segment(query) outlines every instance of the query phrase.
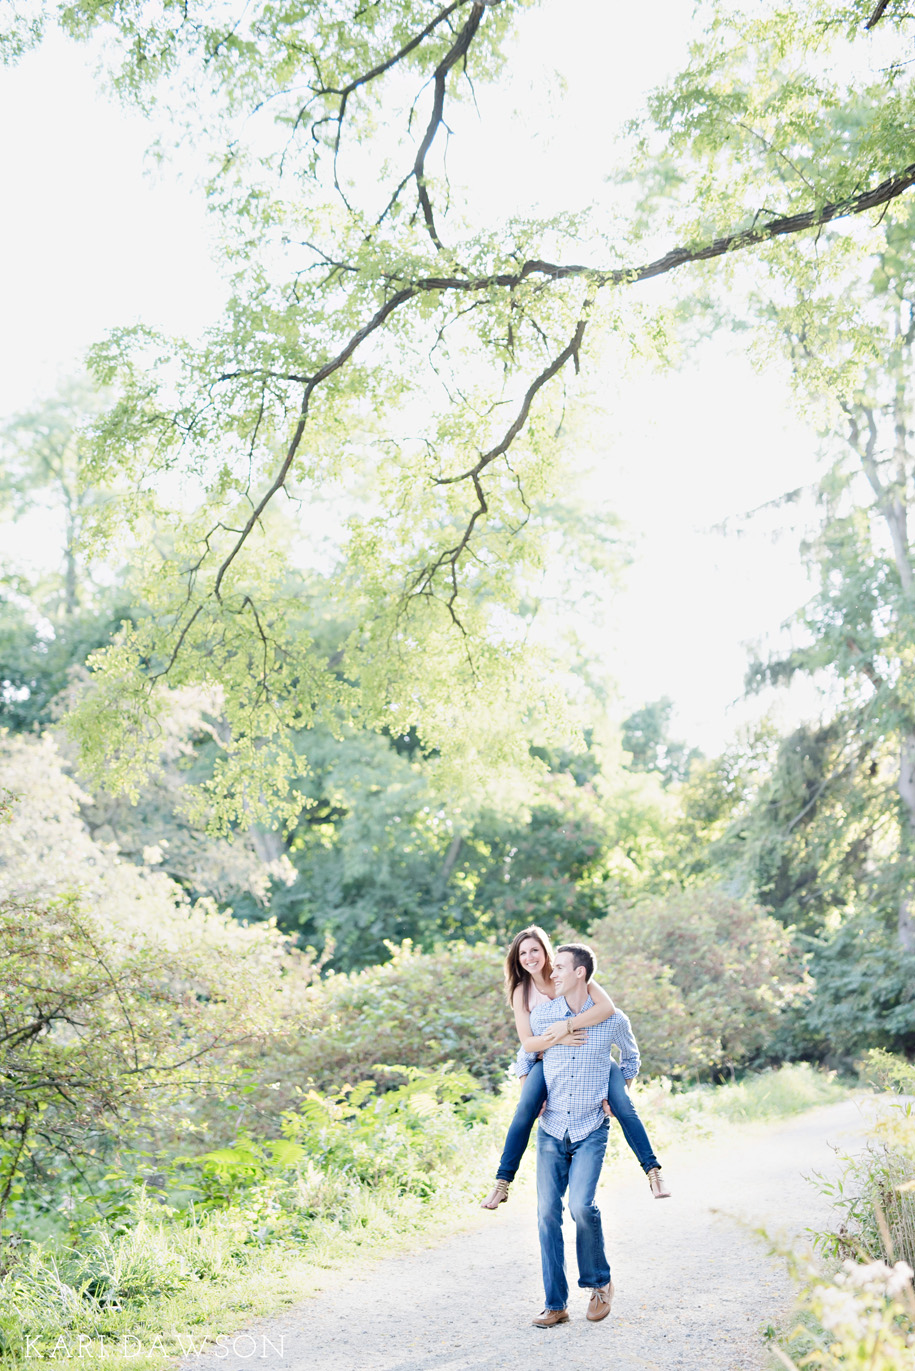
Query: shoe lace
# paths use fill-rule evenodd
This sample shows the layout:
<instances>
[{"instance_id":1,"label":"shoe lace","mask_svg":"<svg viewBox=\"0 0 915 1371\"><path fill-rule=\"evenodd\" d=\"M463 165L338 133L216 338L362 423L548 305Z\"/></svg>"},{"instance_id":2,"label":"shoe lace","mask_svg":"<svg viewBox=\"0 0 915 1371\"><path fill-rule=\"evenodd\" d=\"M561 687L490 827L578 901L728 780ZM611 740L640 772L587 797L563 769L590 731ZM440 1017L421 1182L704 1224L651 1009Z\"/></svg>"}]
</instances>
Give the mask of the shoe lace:
<instances>
[{"instance_id":1,"label":"shoe lace","mask_svg":"<svg viewBox=\"0 0 915 1371\"><path fill-rule=\"evenodd\" d=\"M609 1303L606 1290L602 1288L593 1288L591 1298L599 1303Z\"/></svg>"}]
</instances>

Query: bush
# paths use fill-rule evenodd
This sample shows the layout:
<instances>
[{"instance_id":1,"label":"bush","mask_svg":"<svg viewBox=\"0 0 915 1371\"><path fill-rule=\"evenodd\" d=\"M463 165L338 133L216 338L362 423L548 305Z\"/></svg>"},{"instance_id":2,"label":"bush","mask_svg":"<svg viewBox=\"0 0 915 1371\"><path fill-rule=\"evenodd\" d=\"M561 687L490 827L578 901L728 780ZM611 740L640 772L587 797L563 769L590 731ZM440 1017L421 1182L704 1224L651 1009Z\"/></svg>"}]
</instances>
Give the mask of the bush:
<instances>
[{"instance_id":1,"label":"bush","mask_svg":"<svg viewBox=\"0 0 915 1371\"><path fill-rule=\"evenodd\" d=\"M167 947L154 935L138 932L119 940L74 899L53 901L42 907L0 898L0 960L5 972L0 988L0 1021L4 1027L0 1078L0 1225L10 1201L18 1198L28 1167L43 1175L61 1159L95 1158L108 1135L130 1135L142 1124L152 1127L168 1102L211 1089L215 1093L235 1077L240 1048L274 1025L271 986L258 978L262 960L247 961L230 948L206 946Z\"/></svg>"},{"instance_id":2,"label":"bush","mask_svg":"<svg viewBox=\"0 0 915 1371\"><path fill-rule=\"evenodd\" d=\"M264 1303L264 1279L295 1266L300 1276L317 1264L325 1266L362 1243L381 1244L393 1234L420 1231L458 1197L466 1210L468 1185L481 1188L495 1138L490 1109L504 1128L504 1106L485 1096L465 1074L438 1070L402 1072L400 1087L380 1094L369 1081L332 1098L311 1091L282 1121L281 1138L266 1143L241 1135L232 1145L164 1166L156 1198L135 1177L130 1204L108 1220L83 1221L66 1242L20 1245L18 1263L0 1279L0 1354L12 1364L22 1364L30 1341L32 1357L53 1362L79 1357L82 1364L153 1369L187 1352L176 1335L167 1334L155 1360L121 1350L125 1337L150 1346L162 1328L191 1327L199 1343ZM245 1302L226 1309L225 1292L245 1290ZM216 1328L200 1328L212 1314Z\"/></svg>"},{"instance_id":3,"label":"bush","mask_svg":"<svg viewBox=\"0 0 915 1371\"><path fill-rule=\"evenodd\" d=\"M598 952L600 979L633 1021L642 1054L644 1075L676 1077L718 1075L754 1061L774 1059L769 1046L781 1011L806 989L804 967L783 927L760 910L716 890L695 890L599 920L586 936ZM265 1051L255 1067L260 1080L275 1087L271 1095L258 1097L259 1106L272 1112L295 1106L298 1088L309 1085L331 1093L376 1073L379 1063L429 1068L451 1062L491 1089L501 1082L517 1046L513 1019L502 990L503 949L491 943L452 943L426 954L407 943L392 951L390 962L348 975L332 975L304 990L296 1005L292 1031Z\"/></svg>"},{"instance_id":4,"label":"bush","mask_svg":"<svg viewBox=\"0 0 915 1371\"><path fill-rule=\"evenodd\" d=\"M643 1054L643 1070L650 1075L722 1074L744 1065L774 1060L772 1043L781 1012L809 992L802 959L785 929L763 910L713 887L696 888L608 915L590 928L587 939L599 956L599 975L609 992L632 1019Z\"/></svg>"},{"instance_id":5,"label":"bush","mask_svg":"<svg viewBox=\"0 0 915 1371\"><path fill-rule=\"evenodd\" d=\"M883 1091L905 1094L915 1094L915 1063L879 1048L869 1050L857 1065L858 1071L863 1078Z\"/></svg>"},{"instance_id":6,"label":"bush","mask_svg":"<svg viewBox=\"0 0 915 1371\"><path fill-rule=\"evenodd\" d=\"M448 1163L462 1128L484 1116L478 1087L468 1073L388 1067L388 1073L408 1076L406 1084L381 1093L373 1080L365 1080L331 1097L310 1089L295 1109L284 1112L279 1139L263 1144L243 1135L230 1146L203 1154L195 1160L203 1167L207 1183L204 1204L216 1208L245 1189L306 1163L326 1175L349 1177L372 1187L389 1183L398 1193L428 1195L435 1187L436 1171Z\"/></svg>"},{"instance_id":7,"label":"bush","mask_svg":"<svg viewBox=\"0 0 915 1371\"><path fill-rule=\"evenodd\" d=\"M795 1371L802 1367L817 1367L824 1371L853 1371L853 1367L868 1371L911 1371L915 1354L915 1298L912 1287L912 1268L900 1260L891 1267L881 1260L862 1265L849 1259L832 1281L812 1273L799 1310L804 1324L787 1339L787 1346L800 1360L796 1361L782 1353L782 1363Z\"/></svg>"},{"instance_id":8,"label":"bush","mask_svg":"<svg viewBox=\"0 0 915 1371\"><path fill-rule=\"evenodd\" d=\"M333 975L303 991L299 1017L288 1036L274 1042L256 1064L260 1080L278 1085L267 1102L272 1112L295 1105L299 1090L310 1083L319 1090L335 1092L368 1077L378 1077L377 1064L427 1068L451 1063L491 1089L502 1082L517 1045L514 1023L502 989L503 951L495 945L455 943L428 954L419 952L408 942L392 950L391 961L357 973Z\"/></svg>"}]
</instances>

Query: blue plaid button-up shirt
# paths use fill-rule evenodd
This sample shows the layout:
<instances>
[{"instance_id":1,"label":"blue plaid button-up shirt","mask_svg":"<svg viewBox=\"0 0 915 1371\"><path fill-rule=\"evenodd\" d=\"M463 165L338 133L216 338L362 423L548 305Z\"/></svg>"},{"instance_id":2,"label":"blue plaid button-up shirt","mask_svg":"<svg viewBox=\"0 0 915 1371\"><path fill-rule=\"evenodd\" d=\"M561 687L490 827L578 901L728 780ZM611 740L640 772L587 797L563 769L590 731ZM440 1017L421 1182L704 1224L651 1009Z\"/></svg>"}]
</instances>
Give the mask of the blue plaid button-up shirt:
<instances>
[{"instance_id":1,"label":"blue plaid button-up shirt","mask_svg":"<svg viewBox=\"0 0 915 1371\"><path fill-rule=\"evenodd\" d=\"M619 1010L608 1019L586 1029L588 1041L582 1046L555 1046L545 1052L543 1058L548 1095L546 1108L539 1123L551 1136L561 1140L568 1133L572 1142L580 1141L597 1128L604 1119L601 1101L606 1098L612 1043L617 1043L621 1051L620 1066L627 1080L639 1073L640 1056L628 1017ZM531 1011L531 1032L538 1036L553 1022L574 1014L563 996L537 1006ZM518 1066L522 1065L522 1054L526 1057L529 1069L535 1058L521 1051ZM589 996L580 1013L592 1007L594 1002Z\"/></svg>"}]
</instances>

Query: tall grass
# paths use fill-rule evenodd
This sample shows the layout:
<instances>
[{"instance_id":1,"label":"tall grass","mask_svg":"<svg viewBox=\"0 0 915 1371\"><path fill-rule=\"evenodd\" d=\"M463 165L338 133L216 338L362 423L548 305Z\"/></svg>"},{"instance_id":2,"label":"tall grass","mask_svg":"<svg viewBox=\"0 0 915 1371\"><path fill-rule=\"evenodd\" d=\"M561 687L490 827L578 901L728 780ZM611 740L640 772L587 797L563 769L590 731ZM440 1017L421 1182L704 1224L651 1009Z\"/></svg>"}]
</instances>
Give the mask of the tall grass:
<instances>
[{"instance_id":1,"label":"tall grass","mask_svg":"<svg viewBox=\"0 0 915 1371\"><path fill-rule=\"evenodd\" d=\"M817 1182L834 1203L835 1217L832 1229L814 1235L816 1248L833 1268L833 1275L808 1268L799 1310L799 1324L776 1351L783 1365L793 1368L819 1367L824 1371L851 1371L852 1367L875 1371L912 1371L915 1366L915 1295L912 1283L915 1260L915 1112L911 1101L898 1098L883 1109L874 1126L866 1150L848 1158L838 1180ZM887 1090L905 1092L915 1087L915 1068L904 1060L881 1051L871 1052L861 1065L862 1075Z\"/></svg>"},{"instance_id":2,"label":"tall grass","mask_svg":"<svg viewBox=\"0 0 915 1371\"><path fill-rule=\"evenodd\" d=\"M649 1130L656 1151L661 1154L690 1141L720 1136L723 1124L737 1126L768 1121L793 1115L818 1106L835 1103L848 1096L848 1087L837 1079L835 1075L801 1062L750 1075L741 1080L717 1086L701 1085L684 1090L674 1090L669 1082L664 1079L635 1086L635 1096L640 1114ZM609 1151L615 1156L626 1148L618 1129L610 1133Z\"/></svg>"},{"instance_id":3,"label":"tall grass","mask_svg":"<svg viewBox=\"0 0 915 1371\"><path fill-rule=\"evenodd\" d=\"M301 1113L286 1117L283 1138L262 1145L246 1138L172 1171L171 1178L191 1200L182 1211L138 1185L112 1221L81 1225L68 1242L33 1243L0 1283L0 1353L9 1365L53 1371L78 1361L87 1367L103 1363L106 1371L157 1371L167 1359L180 1357L192 1337L195 1345L243 1325L247 1319L309 1294L321 1283L321 1272L364 1254L390 1249L461 1212L472 1213L513 1101L483 1096L462 1073L410 1072L406 1086L376 1098L364 1087L358 1104L351 1090L335 1098L307 1095Z\"/></svg>"}]
</instances>

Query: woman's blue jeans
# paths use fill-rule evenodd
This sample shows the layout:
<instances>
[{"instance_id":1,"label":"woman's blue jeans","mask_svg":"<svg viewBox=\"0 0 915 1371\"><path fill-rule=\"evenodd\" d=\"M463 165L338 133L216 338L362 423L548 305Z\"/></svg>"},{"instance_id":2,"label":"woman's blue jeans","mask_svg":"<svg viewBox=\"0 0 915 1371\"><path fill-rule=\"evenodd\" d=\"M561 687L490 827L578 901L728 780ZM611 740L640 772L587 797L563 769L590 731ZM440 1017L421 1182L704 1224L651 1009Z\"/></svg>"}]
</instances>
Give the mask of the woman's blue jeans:
<instances>
[{"instance_id":1,"label":"woman's blue jeans","mask_svg":"<svg viewBox=\"0 0 915 1371\"><path fill-rule=\"evenodd\" d=\"M524 1081L521 1096L507 1134L496 1177L509 1181L513 1180L529 1140L532 1129L547 1095L542 1060L537 1060ZM612 1060L610 1070L606 1097L615 1117L619 1122L626 1141L645 1172L660 1165L654 1153L645 1128L626 1089L625 1080L618 1064Z\"/></svg>"}]
</instances>

